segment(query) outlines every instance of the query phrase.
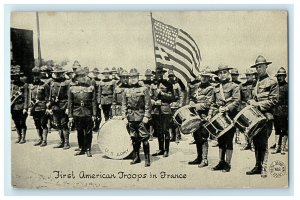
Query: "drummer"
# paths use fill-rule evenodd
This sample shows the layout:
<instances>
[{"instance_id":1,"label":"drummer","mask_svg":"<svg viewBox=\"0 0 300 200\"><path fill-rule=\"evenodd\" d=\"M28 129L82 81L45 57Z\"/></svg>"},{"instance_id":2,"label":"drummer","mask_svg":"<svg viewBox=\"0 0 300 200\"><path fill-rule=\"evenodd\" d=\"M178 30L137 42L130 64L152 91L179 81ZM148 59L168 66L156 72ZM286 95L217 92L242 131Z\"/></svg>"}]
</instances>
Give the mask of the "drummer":
<instances>
[{"instance_id":1,"label":"drummer","mask_svg":"<svg viewBox=\"0 0 300 200\"><path fill-rule=\"evenodd\" d=\"M195 160L193 161L188 162L188 164L193 165L199 164L198 165L199 169L200 168L208 166L208 162L207 158L208 152L208 142L207 140L209 135L208 135L207 131L204 131L203 126L203 125L206 121L207 116L211 103L210 99L211 100L213 92L213 87L210 83L210 80L212 75L211 71L209 67L205 67L207 68L200 72L200 80L201 82L196 89L195 94L196 92L195 102L191 101L189 106L195 107L200 116L202 120L201 124L199 129L193 133L193 134L195 140L197 152L197 156Z\"/></svg>"},{"instance_id":2,"label":"drummer","mask_svg":"<svg viewBox=\"0 0 300 200\"><path fill-rule=\"evenodd\" d=\"M150 167L150 149L148 140L150 136L150 134L144 125L148 123L151 116L151 101L150 97L149 90L139 82L139 74L136 68L130 69L130 87L125 89L123 93L122 102L122 119L128 122L128 128L132 141L133 148L134 154L134 158L130 164L136 164L141 162L139 154L140 145L143 143L143 147L145 158L145 167Z\"/></svg>"},{"instance_id":3,"label":"drummer","mask_svg":"<svg viewBox=\"0 0 300 200\"><path fill-rule=\"evenodd\" d=\"M271 135L273 123L273 110L278 102L279 94L279 90L277 80L270 78L267 72L267 66L273 62L268 62L263 56L259 55L256 60L255 64L250 68L256 68L258 79L255 87L253 93L254 95L254 99L248 101L249 104L256 107L264 114L267 119L267 123L253 138L255 149L255 153L256 163L253 169L245 173L248 175L261 174L262 179L267 177L267 171L268 149L268 140L270 135Z\"/></svg>"},{"instance_id":4,"label":"drummer","mask_svg":"<svg viewBox=\"0 0 300 200\"><path fill-rule=\"evenodd\" d=\"M246 82L241 85L241 101L240 110L241 110L247 106L248 104L247 102L252 99L253 99L253 91L255 87L256 83L255 75L256 73L253 69L249 68L251 69L247 69L245 74L246 76ZM253 150L254 152L254 147L252 141L251 143L250 138L245 135L245 145L240 149L243 150Z\"/></svg>"},{"instance_id":5,"label":"drummer","mask_svg":"<svg viewBox=\"0 0 300 200\"><path fill-rule=\"evenodd\" d=\"M232 69L225 65L220 65L215 72L218 76L220 83L214 87L212 96L211 101L211 107L210 107L207 119L208 121L214 116L219 113L228 114L229 118L233 119L237 113L237 110L239 106L240 98L240 91L239 86L235 83L230 81L230 75L229 70ZM233 138L237 128L233 127L223 135L218 138L219 150L219 162L216 166L212 168L213 171L218 170L223 170L223 172L229 172L231 168L231 160L233 152Z\"/></svg>"}]
</instances>

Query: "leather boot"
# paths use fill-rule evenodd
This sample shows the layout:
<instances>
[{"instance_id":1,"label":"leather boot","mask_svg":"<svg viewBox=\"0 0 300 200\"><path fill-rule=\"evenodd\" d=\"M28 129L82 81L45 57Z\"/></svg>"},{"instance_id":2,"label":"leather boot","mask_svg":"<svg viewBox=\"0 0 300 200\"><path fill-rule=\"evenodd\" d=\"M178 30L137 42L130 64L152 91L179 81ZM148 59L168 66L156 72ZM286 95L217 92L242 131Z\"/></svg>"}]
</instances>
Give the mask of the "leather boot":
<instances>
[{"instance_id":1,"label":"leather boot","mask_svg":"<svg viewBox=\"0 0 300 200\"><path fill-rule=\"evenodd\" d=\"M271 154L275 154L280 153L280 146L279 142L280 138L280 135L275 135L276 147L274 151L272 152L271 153Z\"/></svg>"},{"instance_id":2,"label":"leather boot","mask_svg":"<svg viewBox=\"0 0 300 200\"><path fill-rule=\"evenodd\" d=\"M58 135L59 133L60 141L56 146L52 147L54 148L63 148L64 144L64 139L63 130L59 130Z\"/></svg>"},{"instance_id":3,"label":"leather boot","mask_svg":"<svg viewBox=\"0 0 300 200\"><path fill-rule=\"evenodd\" d=\"M165 149L163 157L168 157L169 155L169 150L170 140L169 139L165 139Z\"/></svg>"},{"instance_id":4,"label":"leather boot","mask_svg":"<svg viewBox=\"0 0 300 200\"><path fill-rule=\"evenodd\" d=\"M149 141L152 141L153 140L153 136L154 130L152 125L150 125L149 130L150 134Z\"/></svg>"},{"instance_id":5,"label":"leather boot","mask_svg":"<svg viewBox=\"0 0 300 200\"><path fill-rule=\"evenodd\" d=\"M155 153L151 155L154 156L164 155L164 141L163 140L159 140L158 138L159 147L159 151L158 151Z\"/></svg>"},{"instance_id":6,"label":"leather boot","mask_svg":"<svg viewBox=\"0 0 300 200\"><path fill-rule=\"evenodd\" d=\"M211 169L214 171L219 170L223 170L225 166L225 162L224 158L225 150L224 150L220 148L219 149L219 155L220 159L219 157L220 160L218 164L214 167Z\"/></svg>"},{"instance_id":7,"label":"leather boot","mask_svg":"<svg viewBox=\"0 0 300 200\"><path fill-rule=\"evenodd\" d=\"M66 150L70 148L69 141L69 130L63 130L64 140L64 145L63 150Z\"/></svg>"},{"instance_id":8,"label":"leather boot","mask_svg":"<svg viewBox=\"0 0 300 200\"><path fill-rule=\"evenodd\" d=\"M20 142L21 140L21 129L17 128L16 127L16 131L18 135L17 140L15 142L16 144Z\"/></svg>"},{"instance_id":9,"label":"leather boot","mask_svg":"<svg viewBox=\"0 0 300 200\"><path fill-rule=\"evenodd\" d=\"M202 151L201 147L202 148L200 143L198 142L196 142L197 156L195 160L188 162L189 165L197 165L201 163L202 159Z\"/></svg>"},{"instance_id":10,"label":"leather boot","mask_svg":"<svg viewBox=\"0 0 300 200\"><path fill-rule=\"evenodd\" d=\"M133 143L133 147L135 155L133 160L132 160L130 164L132 164L130 165L136 164L141 162L139 152L140 146L140 142L136 141Z\"/></svg>"},{"instance_id":11,"label":"leather boot","mask_svg":"<svg viewBox=\"0 0 300 200\"><path fill-rule=\"evenodd\" d=\"M246 172L246 175L250 175L261 174L262 169L261 164L259 152L258 150L255 150L255 154L256 162L255 167L249 171Z\"/></svg>"},{"instance_id":12,"label":"leather boot","mask_svg":"<svg viewBox=\"0 0 300 200\"><path fill-rule=\"evenodd\" d=\"M23 144L26 143L25 136L26 138L26 128L22 128L24 129L21 129L21 139L19 143L19 144Z\"/></svg>"},{"instance_id":13,"label":"leather boot","mask_svg":"<svg viewBox=\"0 0 300 200\"><path fill-rule=\"evenodd\" d=\"M38 140L35 144L34 142L34 146L38 146L42 144L42 131L44 130L40 129L36 129L38 137Z\"/></svg>"},{"instance_id":14,"label":"leather boot","mask_svg":"<svg viewBox=\"0 0 300 200\"><path fill-rule=\"evenodd\" d=\"M226 162L225 166L223 170L223 172L229 172L231 168L231 162L233 151L234 150L228 150L227 148L225 155L226 153L226 159L225 157Z\"/></svg>"},{"instance_id":15,"label":"leather boot","mask_svg":"<svg viewBox=\"0 0 300 200\"><path fill-rule=\"evenodd\" d=\"M285 155L286 147L286 145L288 137L287 136L283 136L282 138L281 149L281 155Z\"/></svg>"},{"instance_id":16,"label":"leather boot","mask_svg":"<svg viewBox=\"0 0 300 200\"><path fill-rule=\"evenodd\" d=\"M43 129L42 139L43 137L42 144L39 146L43 147L47 146L47 140L48 130L47 129Z\"/></svg>"},{"instance_id":17,"label":"leather boot","mask_svg":"<svg viewBox=\"0 0 300 200\"><path fill-rule=\"evenodd\" d=\"M149 167L150 165L150 150L149 143L148 141L144 141L143 143L143 147L145 158L145 167Z\"/></svg>"},{"instance_id":18,"label":"leather boot","mask_svg":"<svg viewBox=\"0 0 300 200\"><path fill-rule=\"evenodd\" d=\"M241 144L239 136L240 134L240 133L237 129L236 133L235 142L237 144Z\"/></svg>"},{"instance_id":19,"label":"leather boot","mask_svg":"<svg viewBox=\"0 0 300 200\"><path fill-rule=\"evenodd\" d=\"M173 132L173 128L169 128L170 140L172 142L176 141L175 140L175 134Z\"/></svg>"},{"instance_id":20,"label":"leather boot","mask_svg":"<svg viewBox=\"0 0 300 200\"><path fill-rule=\"evenodd\" d=\"M198 167L201 168L208 166L208 158L207 160L208 152L208 143L206 140L206 142L202 144L202 160L200 164L199 163Z\"/></svg>"},{"instance_id":21,"label":"leather boot","mask_svg":"<svg viewBox=\"0 0 300 200\"><path fill-rule=\"evenodd\" d=\"M262 178L266 178L267 176L267 167L268 155L268 151L267 149L262 151L261 152L262 167L261 176Z\"/></svg>"}]
</instances>

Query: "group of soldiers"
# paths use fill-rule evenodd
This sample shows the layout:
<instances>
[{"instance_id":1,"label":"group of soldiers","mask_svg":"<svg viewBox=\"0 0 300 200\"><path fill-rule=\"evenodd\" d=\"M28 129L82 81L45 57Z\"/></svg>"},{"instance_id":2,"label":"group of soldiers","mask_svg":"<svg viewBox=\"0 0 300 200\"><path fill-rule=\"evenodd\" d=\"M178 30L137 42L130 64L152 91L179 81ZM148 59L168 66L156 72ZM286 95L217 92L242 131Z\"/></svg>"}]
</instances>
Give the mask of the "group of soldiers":
<instances>
[{"instance_id":1,"label":"group of soldiers","mask_svg":"<svg viewBox=\"0 0 300 200\"><path fill-rule=\"evenodd\" d=\"M217 113L227 113L232 120L246 105L252 105L258 108L267 118L267 123L252 140L246 137L246 143L242 150L254 149L256 161L255 167L245 174L259 174L263 177L267 176L266 168L268 155L268 140L272 130L274 121L276 141L274 153L284 154L288 135L288 85L285 79L287 75L285 68L280 68L276 74L277 80L267 75L267 68L270 63L262 56L258 56L254 65L246 71L246 82L242 83L238 81L238 71L225 65L220 65L216 71L212 71L209 67L200 72L198 79L189 83L187 88L175 75L173 70L168 71L162 66L157 66L154 72L148 68L145 72L145 80L140 80L141 75L135 67L128 72L120 68L118 70L106 68L101 72L103 79L99 78L100 72L96 67L90 73L89 68L83 68L77 60L71 65L63 67L56 64L52 69L45 66L32 68L33 80L30 84L21 80L22 73L18 65L11 65L11 112L18 136L16 143L22 144L26 142L26 120L29 113L33 118L37 133L38 141L33 145L43 147L47 145L47 137L50 127L56 128L59 133L60 143L53 148L70 149L69 138L70 130L77 129L78 148L75 149L75 156L82 155L92 156L91 147L93 131L98 131L101 122L103 113L105 121L115 118L126 121L133 147L133 159L131 164L140 163L140 148L142 143L145 157L145 167L150 166L150 148L148 140L153 140L153 136L157 137L159 150L151 156L158 156L169 157L170 142L180 140L180 124L175 123L172 117L177 110L183 106L188 105L195 108L201 120L200 127L193 134L196 146L197 154L196 159L188 163L192 165L197 164L200 168L208 166L208 144L209 134L204 128L205 122L210 121ZM233 152L233 139L236 134L236 142L239 143L239 131L234 127L216 141L219 148L219 163L211 169L229 172L231 168L231 159ZM165 79L166 72L169 79Z\"/></svg>"}]
</instances>

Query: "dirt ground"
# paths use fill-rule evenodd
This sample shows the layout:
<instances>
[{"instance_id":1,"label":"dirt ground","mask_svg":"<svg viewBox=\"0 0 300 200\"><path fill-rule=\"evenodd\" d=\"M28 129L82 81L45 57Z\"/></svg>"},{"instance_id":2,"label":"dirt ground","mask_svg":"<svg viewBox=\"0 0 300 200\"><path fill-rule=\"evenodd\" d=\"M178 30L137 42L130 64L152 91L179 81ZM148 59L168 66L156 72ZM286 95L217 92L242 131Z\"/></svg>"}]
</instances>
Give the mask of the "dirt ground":
<instances>
[{"instance_id":1,"label":"dirt ground","mask_svg":"<svg viewBox=\"0 0 300 200\"><path fill-rule=\"evenodd\" d=\"M209 166L201 169L194 165L188 165L187 163L196 157L196 146L188 144L193 140L192 135L183 135L182 139L179 144L172 142L170 146L170 154L168 158L158 157L151 157L151 166L147 168L144 167L144 156L142 148L141 151L142 163L130 166L131 159L115 160L107 158L101 151L97 142L97 133L93 133L92 153L94 157L80 156L74 156L74 150L77 146L77 141L76 132L71 132L70 137L70 142L71 148L67 150L53 148L59 141L58 131L52 130L48 137L48 145L45 147L39 147L32 146L36 139L36 132L33 124L32 117L27 119L28 128L26 142L25 144L14 144L18 134L14 131L11 132L11 136L12 186L19 188L166 188L246 188L253 187L257 188L280 187L288 187L288 153L285 155L269 153L268 170L268 177L264 179L259 176L261 175L247 176L245 173L253 167L255 163L254 151L240 151L241 145L234 143L234 151L232 161L232 170L228 173L224 173L220 171L212 171L211 168L218 163L218 147L212 147L213 141L209 141L209 150L208 154ZM150 142L150 154L154 153L158 148L157 138ZM273 144L274 140L274 131L269 140L269 146ZM242 142L244 142L242 134L241 136Z\"/></svg>"}]
</instances>

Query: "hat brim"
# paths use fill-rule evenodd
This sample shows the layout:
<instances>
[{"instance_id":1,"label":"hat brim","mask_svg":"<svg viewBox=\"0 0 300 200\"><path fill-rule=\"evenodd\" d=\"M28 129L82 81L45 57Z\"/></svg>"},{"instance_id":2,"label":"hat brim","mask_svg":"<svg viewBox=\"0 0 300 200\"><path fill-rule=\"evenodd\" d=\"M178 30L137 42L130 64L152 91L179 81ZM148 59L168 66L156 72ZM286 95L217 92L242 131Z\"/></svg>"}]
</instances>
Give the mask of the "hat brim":
<instances>
[{"instance_id":1,"label":"hat brim","mask_svg":"<svg viewBox=\"0 0 300 200\"><path fill-rule=\"evenodd\" d=\"M255 63L257 64L251 66L250 68L256 68L256 66L263 64L264 64L268 65L272 63L273 62L263 62L259 63Z\"/></svg>"},{"instance_id":2,"label":"hat brim","mask_svg":"<svg viewBox=\"0 0 300 200\"><path fill-rule=\"evenodd\" d=\"M279 75L288 75L285 73L279 73L274 76L277 77Z\"/></svg>"},{"instance_id":3,"label":"hat brim","mask_svg":"<svg viewBox=\"0 0 300 200\"><path fill-rule=\"evenodd\" d=\"M220 69L219 71L219 69L213 72L214 74L218 74L220 71L227 70L229 71L230 70L234 68L227 68L225 69Z\"/></svg>"},{"instance_id":4,"label":"hat brim","mask_svg":"<svg viewBox=\"0 0 300 200\"><path fill-rule=\"evenodd\" d=\"M63 70L61 71L53 71L50 73L63 73L67 71Z\"/></svg>"}]
</instances>

